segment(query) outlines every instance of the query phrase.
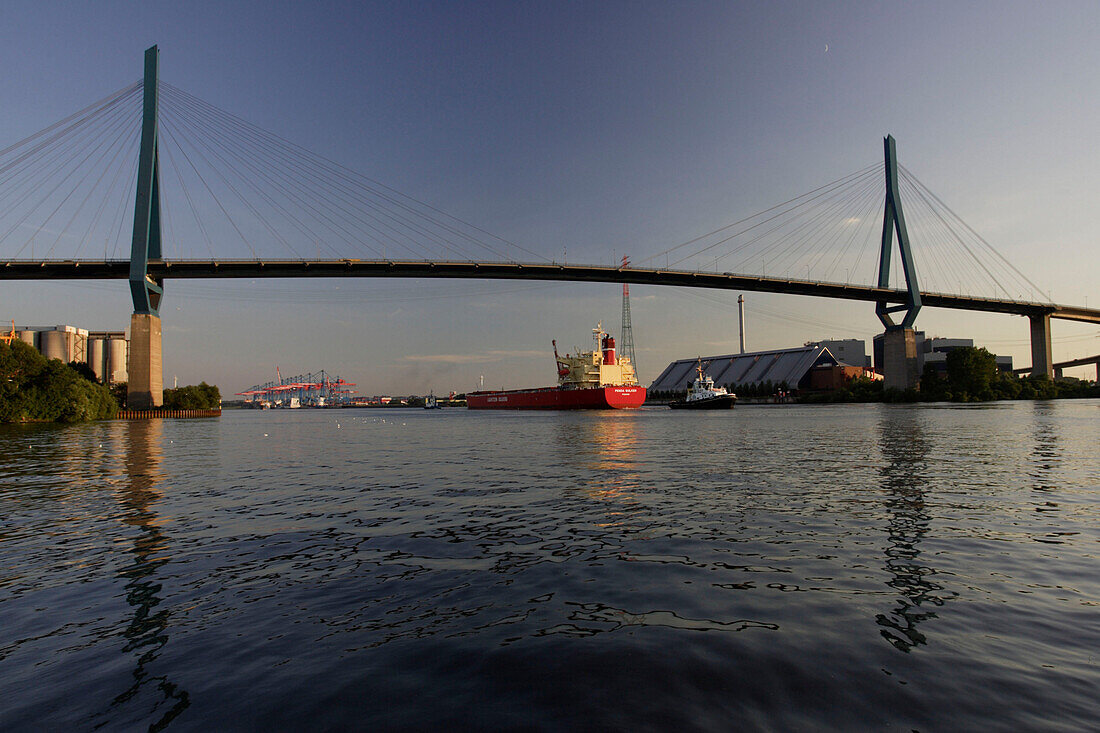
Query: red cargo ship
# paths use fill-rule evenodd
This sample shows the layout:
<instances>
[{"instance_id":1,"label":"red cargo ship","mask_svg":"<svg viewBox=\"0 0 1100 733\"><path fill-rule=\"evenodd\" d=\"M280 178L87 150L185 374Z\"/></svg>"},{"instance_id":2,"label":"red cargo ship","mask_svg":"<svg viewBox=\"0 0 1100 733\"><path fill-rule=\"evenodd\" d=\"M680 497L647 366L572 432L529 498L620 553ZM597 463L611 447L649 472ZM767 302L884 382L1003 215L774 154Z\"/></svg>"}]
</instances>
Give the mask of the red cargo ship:
<instances>
[{"instance_id":1,"label":"red cargo ship","mask_svg":"<svg viewBox=\"0 0 1100 733\"><path fill-rule=\"evenodd\" d=\"M479 391L466 394L468 409L616 409L640 407L645 402L646 388L638 384L633 366L628 359L616 356L614 338L602 331L602 324L592 331L597 346L593 351L580 353L575 356L559 356L554 342L554 353L557 364L559 385L555 387L499 391Z\"/></svg>"}]
</instances>

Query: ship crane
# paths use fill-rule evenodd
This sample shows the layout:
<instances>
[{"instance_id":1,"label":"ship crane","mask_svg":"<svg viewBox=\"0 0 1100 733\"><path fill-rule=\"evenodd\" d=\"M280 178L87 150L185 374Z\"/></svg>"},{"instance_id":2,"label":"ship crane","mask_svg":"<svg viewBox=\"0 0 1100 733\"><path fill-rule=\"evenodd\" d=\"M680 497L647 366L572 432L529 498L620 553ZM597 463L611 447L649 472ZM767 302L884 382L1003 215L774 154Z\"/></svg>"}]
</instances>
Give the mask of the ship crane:
<instances>
[{"instance_id":1,"label":"ship crane","mask_svg":"<svg viewBox=\"0 0 1100 733\"><path fill-rule=\"evenodd\" d=\"M560 357L556 346L556 340L552 340L553 349L557 367L557 373L560 379L568 376L570 370L567 362Z\"/></svg>"}]
</instances>

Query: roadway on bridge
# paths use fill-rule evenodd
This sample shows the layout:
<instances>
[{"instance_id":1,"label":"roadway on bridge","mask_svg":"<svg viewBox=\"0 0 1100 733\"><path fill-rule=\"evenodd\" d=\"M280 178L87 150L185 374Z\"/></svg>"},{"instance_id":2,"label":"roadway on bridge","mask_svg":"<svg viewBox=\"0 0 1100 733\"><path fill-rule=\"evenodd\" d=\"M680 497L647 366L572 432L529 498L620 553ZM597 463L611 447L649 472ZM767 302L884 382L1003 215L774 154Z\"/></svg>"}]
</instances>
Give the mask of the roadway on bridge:
<instances>
[{"instance_id":1,"label":"roadway on bridge","mask_svg":"<svg viewBox=\"0 0 1100 733\"><path fill-rule=\"evenodd\" d=\"M605 282L778 293L870 302L905 303L907 291L861 285L747 275L666 269L625 268L551 263L336 259L332 260L166 260L149 262L148 273L155 279L215 279L370 277L536 280L543 281ZM921 292L924 306L962 310L993 312L1025 316L1048 315L1052 318L1100 324L1100 310L1066 305ZM128 279L130 271L130 260L72 260L38 261L11 260L0 263L0 280Z\"/></svg>"}]
</instances>

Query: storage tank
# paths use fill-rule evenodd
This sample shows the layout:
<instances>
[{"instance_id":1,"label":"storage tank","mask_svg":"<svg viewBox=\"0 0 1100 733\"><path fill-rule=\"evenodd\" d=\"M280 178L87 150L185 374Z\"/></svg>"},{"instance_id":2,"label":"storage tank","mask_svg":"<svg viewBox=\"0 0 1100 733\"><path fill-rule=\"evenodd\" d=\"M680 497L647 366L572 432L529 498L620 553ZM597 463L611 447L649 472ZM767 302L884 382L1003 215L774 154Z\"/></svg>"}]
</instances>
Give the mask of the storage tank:
<instances>
[{"instance_id":1,"label":"storage tank","mask_svg":"<svg viewBox=\"0 0 1100 733\"><path fill-rule=\"evenodd\" d=\"M31 346L37 349L38 347L38 332L31 330L23 330L17 332L18 339Z\"/></svg>"},{"instance_id":2,"label":"storage tank","mask_svg":"<svg viewBox=\"0 0 1100 733\"><path fill-rule=\"evenodd\" d=\"M128 382L127 361L127 342L123 339L111 339L107 342L106 355L106 372L109 383Z\"/></svg>"},{"instance_id":3,"label":"storage tank","mask_svg":"<svg viewBox=\"0 0 1100 733\"><path fill-rule=\"evenodd\" d=\"M48 359L59 359L67 364L70 360L71 342L72 335L64 331L57 330L43 331L40 336L40 349L42 354Z\"/></svg>"},{"instance_id":4,"label":"storage tank","mask_svg":"<svg viewBox=\"0 0 1100 733\"><path fill-rule=\"evenodd\" d=\"M106 364L107 342L103 339L99 338L95 338L88 341L88 355L87 362L95 374L98 381L104 382L107 373L106 368Z\"/></svg>"}]
</instances>

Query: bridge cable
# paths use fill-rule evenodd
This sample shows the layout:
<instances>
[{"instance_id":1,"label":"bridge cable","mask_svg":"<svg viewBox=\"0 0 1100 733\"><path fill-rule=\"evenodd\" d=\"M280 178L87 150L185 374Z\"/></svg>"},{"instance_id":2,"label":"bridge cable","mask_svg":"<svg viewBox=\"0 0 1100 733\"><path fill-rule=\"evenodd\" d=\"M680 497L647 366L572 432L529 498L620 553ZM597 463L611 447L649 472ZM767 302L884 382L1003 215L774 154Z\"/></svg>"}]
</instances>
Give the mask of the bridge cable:
<instances>
[{"instance_id":1,"label":"bridge cable","mask_svg":"<svg viewBox=\"0 0 1100 733\"><path fill-rule=\"evenodd\" d=\"M906 196L911 211L926 215L922 218L911 217L915 223L909 227L911 237L914 241L927 240L918 246L914 243L914 252L923 254L925 263L937 268L935 273L944 279L942 283L922 275L921 280L927 292L937 285L942 292L963 295L962 283L964 278L969 284L986 280L972 258L958 254L958 249L953 243L953 233L936 211L929 200L919 190L911 191ZM904 172L899 180L903 184L912 187ZM954 291L951 286L952 280L959 283L958 291Z\"/></svg>"},{"instance_id":2,"label":"bridge cable","mask_svg":"<svg viewBox=\"0 0 1100 733\"><path fill-rule=\"evenodd\" d=\"M24 226L31 215L57 193L64 183L75 176L103 147L105 139L95 143L95 138L83 141L96 133L87 123L93 119L100 119L107 134L116 134L123 129L126 121L126 109L115 106L119 98L108 105L104 105L91 116L70 127L63 138L54 136L51 142L59 143L51 151L44 154L48 157L39 164L24 187L26 192L12 203L12 207L25 205L32 195L44 188L48 188L43 199L26 209L21 217L16 218L9 229L0 236L0 241L7 239L17 227ZM59 201L46 218L17 252L16 257L33 243L36 234L42 230L64 205L76 192L75 188ZM49 182L55 171L64 171L59 180L50 188ZM85 173L76 180L78 184L87 179L89 173ZM47 166L54 162L57 166L52 169ZM39 152L47 148L38 147ZM35 177L39 182L32 184ZM19 156L30 163L25 156ZM54 249L51 245L49 253Z\"/></svg>"},{"instance_id":3,"label":"bridge cable","mask_svg":"<svg viewBox=\"0 0 1100 733\"><path fill-rule=\"evenodd\" d=\"M301 256L294 249L271 225L267 218L259 214L254 207L221 172L217 166L212 166L201 150L192 143L196 154L218 175L222 182L261 223L265 226L272 236L297 255ZM244 240L244 235L234 222L234 227ZM172 129L172 124L166 119L166 129ZM246 244L255 256L255 249L246 241ZM185 136L181 132L181 138ZM212 189L210 194L214 196ZM224 207L220 208L225 211Z\"/></svg>"},{"instance_id":4,"label":"bridge cable","mask_svg":"<svg viewBox=\"0 0 1100 733\"><path fill-rule=\"evenodd\" d=\"M248 161L246 157L242 158L228 148L217 139L213 139L212 146L216 145L223 150L225 154L233 157L252 172L253 176L244 175L234 163L228 160L221 154L217 154L220 160L224 160L227 166L231 168L263 199L272 206L278 208L279 204L273 197L265 192L259 187L252 184L252 177L263 178L264 174L262 170ZM291 218L290 223L294 224L302 234L311 240L320 242L321 238L318 234L302 224L298 219ZM293 251L292 247L279 236L273 232L277 239ZM181 117L181 123L186 124L186 117ZM334 255L340 255L329 246Z\"/></svg>"},{"instance_id":5,"label":"bridge cable","mask_svg":"<svg viewBox=\"0 0 1100 733\"><path fill-rule=\"evenodd\" d=\"M212 260L216 259L211 238L199 215L189 189L183 181L181 168L177 165L171 152L172 146L179 147L179 143L170 136L165 136L165 144L161 149L168 164L165 169L175 175L187 203ZM163 203L165 210L168 210L168 203L166 199Z\"/></svg>"},{"instance_id":6,"label":"bridge cable","mask_svg":"<svg viewBox=\"0 0 1100 733\"><path fill-rule=\"evenodd\" d=\"M672 247L649 256L637 261L638 265L649 262L715 235L745 223L795 202L805 197L858 176L875 167L871 166L821 186L808 192L721 227L713 231L698 236ZM725 240L731 239L738 235L735 234Z\"/></svg>"},{"instance_id":7,"label":"bridge cable","mask_svg":"<svg viewBox=\"0 0 1100 733\"><path fill-rule=\"evenodd\" d=\"M375 234L380 234L385 237L392 240L390 241L396 244L396 240L393 240L380 231L372 225L368 224L361 219L360 218L360 222L365 224L369 228L375 231L377 233ZM340 197L338 194L336 195L331 195L325 198L326 199L321 199L322 201L326 201L330 203L335 199L339 199ZM351 211L345 208L343 212L350 214L353 218L357 218L357 216L354 211ZM299 167L300 170L300 165L292 160L291 159L290 164L291 166L298 167ZM408 226L412 227L407 221L399 217L397 218L401 221L402 221ZM430 234L432 233L425 233L429 235L427 236L433 237L437 240L439 239L438 237L434 237L435 236ZM341 226L337 227L345 232L347 232L348 231ZM305 174L306 176L311 175L311 173L307 170ZM298 190L306 190L301 188L303 187L298 186ZM373 207L373 204L368 203L370 202L364 202L369 205ZM310 209L310 206L307 202L306 207ZM289 216L289 212L284 212L285 214ZM324 224L324 219L319 220ZM282 190L286 190L285 185L282 189ZM392 216L392 212L391 214L387 214L388 216ZM248 157L247 155L244 157ZM341 208L343 207L339 207L337 208Z\"/></svg>"},{"instance_id":8,"label":"bridge cable","mask_svg":"<svg viewBox=\"0 0 1100 733\"><path fill-rule=\"evenodd\" d=\"M1043 296L1047 298L1047 302L1051 304L1050 295L1044 291L1019 270L957 214L908 170L899 166L918 188L923 190L969 232L979 242L1005 265Z\"/></svg>"},{"instance_id":9,"label":"bridge cable","mask_svg":"<svg viewBox=\"0 0 1100 733\"><path fill-rule=\"evenodd\" d=\"M430 205L408 196L363 175L266 131L214 106L173 87L183 97L208 110L218 119L231 121L236 127L261 140L272 155L285 160L293 155L313 172L322 171L328 176L368 191L374 196L412 214L432 222L434 226L462 237L504 259L505 255L484 242L473 238L443 221L417 210L397 197L409 201L418 206L538 258L544 258L517 245L446 213ZM350 194L363 199L356 191L350 189ZM395 216L391 211L388 216ZM385 193L378 188L391 193Z\"/></svg>"},{"instance_id":10,"label":"bridge cable","mask_svg":"<svg viewBox=\"0 0 1100 733\"><path fill-rule=\"evenodd\" d=\"M696 252L680 258L673 264L678 264L732 240L736 237L749 232L771 222L779 220L782 216L815 203L819 199L827 196L836 189L849 185L852 181L867 175L875 167L873 166L818 188L806 194L724 227L707 235L703 235L660 254L665 254L702 239L715 233L725 231L738 224L745 223L797 200L801 202L794 205L707 246ZM784 226L782 222L760 235L728 253L733 254L760 240L764 236ZM804 215L798 213L796 217Z\"/></svg>"},{"instance_id":11,"label":"bridge cable","mask_svg":"<svg viewBox=\"0 0 1100 733\"><path fill-rule=\"evenodd\" d=\"M238 154L228 147L218 138L211 134L203 135L199 133L202 138L211 140L211 152L221 160L244 180L246 184L271 206L281 210L285 215L285 206L281 206L271 195L252 183L252 178L265 179L264 170L250 163L248 153ZM306 226L298 219L291 217L287 217L290 223L309 239L318 242L322 239L318 233ZM294 186L293 180L287 181L282 185L278 185L274 180L267 178L268 183L277 190L286 190L287 186ZM242 173L237 165L224 156L230 156L248 169L252 173L251 177ZM276 234L276 238L284 243L288 249L295 250L284 239ZM185 125L189 117L181 116L181 120ZM329 246L330 251L338 256L337 252ZM215 146L224 152L218 153Z\"/></svg>"},{"instance_id":12,"label":"bridge cable","mask_svg":"<svg viewBox=\"0 0 1100 733\"><path fill-rule=\"evenodd\" d=\"M797 207L792 207L783 213L790 213L802 208L789 219L781 220L778 214L755 226L761 226L765 223L775 222L770 228L764 230L731 251L730 255L746 250L750 246L787 227L795 226L794 231L789 231L759 251L753 253L750 257L760 257L765 274L769 264L774 264L779 257L787 257L792 249L797 248L798 242L804 242L805 232L831 215L822 213L819 207L823 204L836 208L838 199L847 196L847 188L862 182L865 186L872 173L868 172L858 178L832 190L820 193ZM791 239L795 239L792 247L782 250L775 254L771 253ZM794 226L802 218L802 223ZM785 272L785 268L780 268L780 272ZM812 204L814 208L807 208ZM769 255L771 259L764 259Z\"/></svg>"},{"instance_id":13,"label":"bridge cable","mask_svg":"<svg viewBox=\"0 0 1100 733\"><path fill-rule=\"evenodd\" d=\"M852 273L858 273L858 266L864 253L867 249L874 223L882 219L878 214L883 206L884 200L877 187L869 187L865 193L861 202L854 210L855 224L850 227L848 240L842 248L835 255L827 272L839 271L840 264L854 244L862 238L862 243L855 253L853 261L846 274L845 283L850 285Z\"/></svg>"},{"instance_id":14,"label":"bridge cable","mask_svg":"<svg viewBox=\"0 0 1100 733\"><path fill-rule=\"evenodd\" d=\"M834 224L842 212L851 212L852 200L858 200L859 190L854 197L845 190L826 198L814 214L793 230L780 237L776 242L776 246L788 241L792 242L791 246L771 257L767 264L773 264L782 257L787 263L784 268L777 268L781 272L790 273L796 262L801 259L801 255L813 242L812 235L821 230L825 224ZM862 192L877 188L871 174L862 183ZM767 251L775 248L771 246ZM806 279L810 279L809 272Z\"/></svg>"},{"instance_id":15,"label":"bridge cable","mask_svg":"<svg viewBox=\"0 0 1100 733\"><path fill-rule=\"evenodd\" d=\"M94 181L90 183L80 204L76 207L51 247L48 254L52 252L59 242L62 236L68 232L81 212L93 195L99 193L99 187L107 173L112 169L121 170L121 166L117 165L120 155L126 147L125 142L129 132L130 139L134 137L132 126L129 130L125 126L121 126L115 138L105 150L100 158L101 162L110 156ZM87 240L83 237L78 239L77 247L72 256L76 259ZM90 169L82 181L86 181L96 170ZM101 210L106 201L106 197L101 197L102 203L97 209Z\"/></svg>"}]
</instances>

